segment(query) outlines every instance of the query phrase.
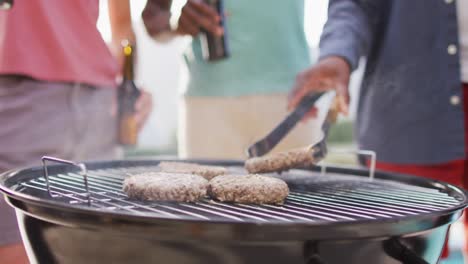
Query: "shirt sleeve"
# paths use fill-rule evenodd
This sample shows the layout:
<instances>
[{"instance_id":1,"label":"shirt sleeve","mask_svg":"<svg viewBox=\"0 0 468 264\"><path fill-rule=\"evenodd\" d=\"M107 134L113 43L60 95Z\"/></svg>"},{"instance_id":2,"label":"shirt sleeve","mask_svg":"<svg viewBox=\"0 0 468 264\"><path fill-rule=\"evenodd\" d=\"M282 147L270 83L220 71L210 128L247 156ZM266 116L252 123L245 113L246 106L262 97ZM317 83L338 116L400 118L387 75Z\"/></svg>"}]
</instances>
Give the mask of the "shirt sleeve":
<instances>
[{"instance_id":1,"label":"shirt sleeve","mask_svg":"<svg viewBox=\"0 0 468 264\"><path fill-rule=\"evenodd\" d=\"M366 55L372 39L372 25L371 18L376 17L379 6L378 1L366 0L329 0L328 19L323 30L320 41L320 52L319 59L331 56L339 56L344 58L349 63L352 70L356 69L358 65L360 57Z\"/></svg>"}]
</instances>

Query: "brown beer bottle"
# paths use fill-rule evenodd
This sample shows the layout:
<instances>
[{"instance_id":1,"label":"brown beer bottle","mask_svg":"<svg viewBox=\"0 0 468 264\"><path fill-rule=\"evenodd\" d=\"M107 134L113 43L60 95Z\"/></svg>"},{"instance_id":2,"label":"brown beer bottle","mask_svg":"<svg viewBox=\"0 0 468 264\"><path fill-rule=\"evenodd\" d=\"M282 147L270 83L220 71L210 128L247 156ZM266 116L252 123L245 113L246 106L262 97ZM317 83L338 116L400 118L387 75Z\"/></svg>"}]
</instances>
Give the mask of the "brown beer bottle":
<instances>
[{"instance_id":1,"label":"brown beer bottle","mask_svg":"<svg viewBox=\"0 0 468 264\"><path fill-rule=\"evenodd\" d=\"M129 41L122 41L122 47L124 58L122 81L118 88L117 97L118 95L118 140L121 145L128 146L135 146L137 143L138 131L135 116L135 104L141 93L134 83L134 48Z\"/></svg>"},{"instance_id":2,"label":"brown beer bottle","mask_svg":"<svg viewBox=\"0 0 468 264\"><path fill-rule=\"evenodd\" d=\"M224 0L204 0L205 3L215 9L221 18L219 25L223 28L224 32L222 36L216 36L203 30L205 32L200 35L200 39L202 48L202 53L205 60L213 62L219 60L228 58L230 55L230 51L228 43L227 29L225 24L224 5Z\"/></svg>"}]
</instances>

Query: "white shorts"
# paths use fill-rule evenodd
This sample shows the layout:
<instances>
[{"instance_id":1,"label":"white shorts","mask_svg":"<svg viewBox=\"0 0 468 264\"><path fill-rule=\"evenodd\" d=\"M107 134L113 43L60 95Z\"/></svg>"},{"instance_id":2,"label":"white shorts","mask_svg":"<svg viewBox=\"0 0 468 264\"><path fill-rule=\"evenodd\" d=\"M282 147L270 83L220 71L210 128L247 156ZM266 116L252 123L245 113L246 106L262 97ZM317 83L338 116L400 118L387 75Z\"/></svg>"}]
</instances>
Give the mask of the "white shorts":
<instances>
[{"instance_id":1,"label":"white shorts","mask_svg":"<svg viewBox=\"0 0 468 264\"><path fill-rule=\"evenodd\" d=\"M267 134L288 114L287 107L287 94L274 94L272 95L259 95L235 97L185 97L181 102L179 121L179 155L183 158L239 159L245 159L247 147ZM282 151L312 144L318 141L322 136L319 121L311 120L307 122L300 122L273 151Z\"/></svg>"}]
</instances>

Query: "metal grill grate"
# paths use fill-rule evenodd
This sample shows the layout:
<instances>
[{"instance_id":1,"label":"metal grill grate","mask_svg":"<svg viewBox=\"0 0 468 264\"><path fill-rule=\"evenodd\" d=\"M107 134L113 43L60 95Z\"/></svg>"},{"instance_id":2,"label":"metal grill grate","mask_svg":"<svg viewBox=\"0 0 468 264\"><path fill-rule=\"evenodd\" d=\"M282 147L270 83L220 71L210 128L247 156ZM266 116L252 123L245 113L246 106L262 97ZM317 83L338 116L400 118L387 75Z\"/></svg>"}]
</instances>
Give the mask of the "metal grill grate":
<instances>
[{"instance_id":1,"label":"metal grill grate","mask_svg":"<svg viewBox=\"0 0 468 264\"><path fill-rule=\"evenodd\" d=\"M140 215L178 219L210 220L225 221L250 222L318 222L329 221L333 222L397 218L415 215L419 215L447 209L460 204L455 198L437 190L378 180L371 181L359 180L337 180L332 177L322 177L317 173L308 173L307 191L292 187L291 192L283 206L264 205L250 205L223 203L207 199L197 203L157 202L145 202L128 199L122 191L122 183L125 175L152 170L159 170L154 166L132 167L105 169L88 171L88 180L91 197L91 207L102 211L123 212ZM48 175L54 200L69 204L76 207L89 208L87 194L81 175L74 173ZM17 191L43 197L48 194L45 178L39 177L19 184Z\"/></svg>"}]
</instances>

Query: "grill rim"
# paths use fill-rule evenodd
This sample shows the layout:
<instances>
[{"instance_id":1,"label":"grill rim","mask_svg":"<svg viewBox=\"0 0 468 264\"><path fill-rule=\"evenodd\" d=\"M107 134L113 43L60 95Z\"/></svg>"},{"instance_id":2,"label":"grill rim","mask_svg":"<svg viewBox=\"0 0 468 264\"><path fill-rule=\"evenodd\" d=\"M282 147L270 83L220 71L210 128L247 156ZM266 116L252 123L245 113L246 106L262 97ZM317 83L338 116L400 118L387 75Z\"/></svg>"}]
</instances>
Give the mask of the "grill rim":
<instances>
[{"instance_id":1,"label":"grill rim","mask_svg":"<svg viewBox=\"0 0 468 264\"><path fill-rule=\"evenodd\" d=\"M134 233L143 234L133 231L138 230L152 235L153 229L158 235L158 240L166 240L170 241L178 238L189 239L207 239L241 241L267 241L276 240L287 241L306 240L363 239L406 235L423 232L455 222L462 214L461 210L453 212L437 214L434 213L407 217L403 220L366 220L350 222L321 222L307 223L298 221L293 223L283 222L279 223L271 222L263 223L243 222L207 221L187 219L178 219L158 218L140 215L136 216L125 212L117 214L110 212L103 217L102 211L92 210L84 212L71 207L56 208L56 206L33 202L27 203L9 196L6 201L15 208L30 216L51 223L74 228L87 228L102 231L115 232L123 234ZM195 234L189 231L192 226L200 230ZM216 232L209 231L216 226Z\"/></svg>"},{"instance_id":2,"label":"grill rim","mask_svg":"<svg viewBox=\"0 0 468 264\"><path fill-rule=\"evenodd\" d=\"M263 238L273 239L267 233L281 228L281 232L272 232L285 234L289 232L298 233L297 230L305 230L332 229L338 232L330 232L329 236L337 235L343 239L343 229L353 233L351 238L384 236L419 232L425 230L430 229L454 222L462 213L462 209L466 208L468 200L465 191L448 183L416 177L414 176L376 171L376 179L391 180L395 182L439 190L443 190L449 195L457 200L460 204L434 212L389 219L367 220L362 219L336 222L323 221L309 222L304 221L282 222L271 221L267 222L250 221L246 222L236 222L220 220L180 219L150 215L138 215L127 212L100 211L99 209L91 207L87 208L70 206L54 200L41 198L9 189L17 183L36 178L38 174L42 175L42 166L22 169L13 170L0 174L0 190L5 193L8 202L15 208L35 217L67 226L67 221L60 221L60 214L65 213L78 216L91 216L95 218L91 226L102 227L102 223L119 222L139 223L145 225L149 224L165 228L169 226L178 227L185 224L193 224L210 227L216 225L226 228L225 232L234 226L248 229L252 228L256 232L264 232ZM226 166L243 166L243 161L227 160L204 160L158 159L134 160L94 161L85 163L90 170L137 166L153 166L162 161L183 161ZM364 169L331 166L326 169L331 173L337 173L343 176L357 176L366 177L368 171ZM402 224L422 221L428 222L423 227L416 225L410 230L402 228ZM374 232L360 232L359 228L365 227L373 227ZM49 165L51 173L56 169L65 167L63 165ZM38 214L42 210L54 213L59 215ZM318 172L321 167L316 167L308 170Z\"/></svg>"}]
</instances>

